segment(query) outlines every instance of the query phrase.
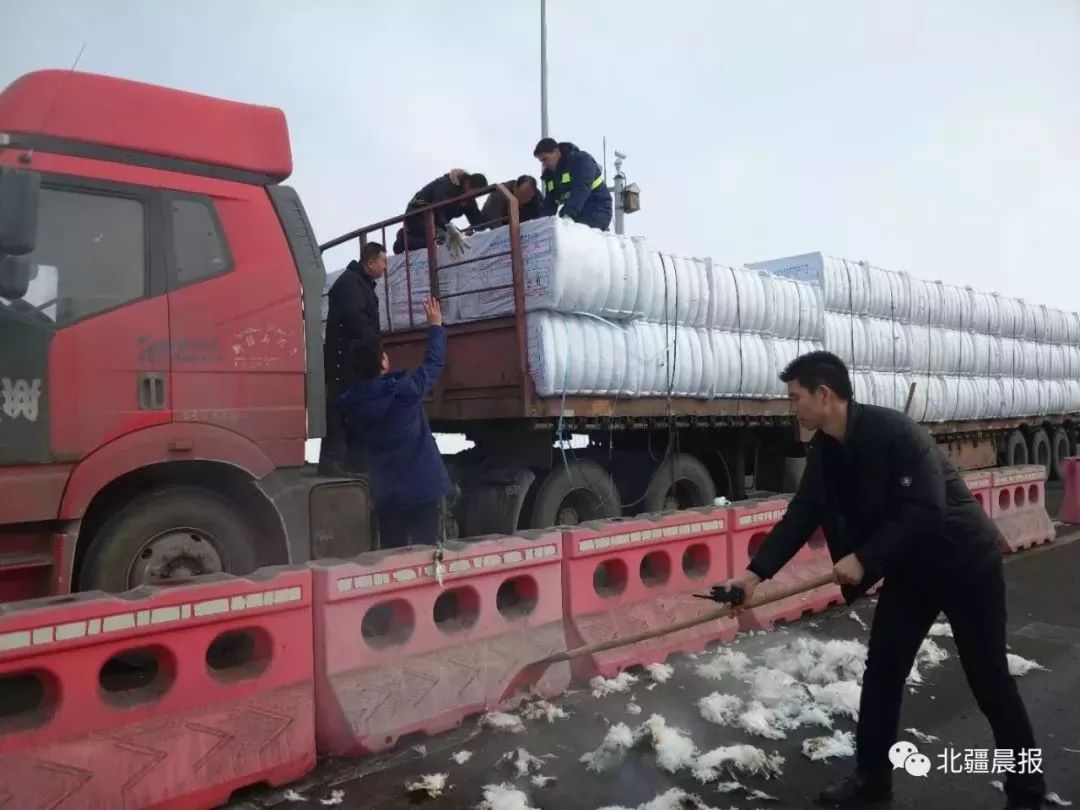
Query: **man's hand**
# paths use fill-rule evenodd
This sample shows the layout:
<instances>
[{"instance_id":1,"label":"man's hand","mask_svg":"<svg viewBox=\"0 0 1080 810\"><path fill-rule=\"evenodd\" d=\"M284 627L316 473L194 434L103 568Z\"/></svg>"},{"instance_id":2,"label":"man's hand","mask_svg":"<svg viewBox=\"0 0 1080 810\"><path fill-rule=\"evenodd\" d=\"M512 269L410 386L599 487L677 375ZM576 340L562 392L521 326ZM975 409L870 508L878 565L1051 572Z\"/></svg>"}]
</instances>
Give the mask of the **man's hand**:
<instances>
[{"instance_id":1,"label":"man's hand","mask_svg":"<svg viewBox=\"0 0 1080 810\"><path fill-rule=\"evenodd\" d=\"M842 585L856 585L861 582L865 575L864 567L855 554L853 553L844 557L835 564L833 569L835 578L838 583Z\"/></svg>"},{"instance_id":2,"label":"man's hand","mask_svg":"<svg viewBox=\"0 0 1080 810\"><path fill-rule=\"evenodd\" d=\"M443 319L440 302L436 299L432 297L424 301L424 309L429 325L438 326L442 326Z\"/></svg>"},{"instance_id":3,"label":"man's hand","mask_svg":"<svg viewBox=\"0 0 1080 810\"><path fill-rule=\"evenodd\" d=\"M741 588L744 593L744 600L742 604L732 606L732 614L737 615L743 612L752 600L756 587L761 581L759 577L751 571L747 570L740 575L732 578L725 582L724 585L729 590L734 586Z\"/></svg>"}]
</instances>

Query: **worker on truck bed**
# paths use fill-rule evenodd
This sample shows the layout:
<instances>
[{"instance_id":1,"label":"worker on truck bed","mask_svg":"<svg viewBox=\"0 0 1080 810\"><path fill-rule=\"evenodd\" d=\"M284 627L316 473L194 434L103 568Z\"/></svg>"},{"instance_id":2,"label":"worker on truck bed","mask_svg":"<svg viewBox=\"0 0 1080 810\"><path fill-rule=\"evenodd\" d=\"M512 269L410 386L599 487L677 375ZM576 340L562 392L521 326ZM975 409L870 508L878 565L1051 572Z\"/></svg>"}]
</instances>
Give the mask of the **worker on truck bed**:
<instances>
[{"instance_id":1,"label":"worker on truck bed","mask_svg":"<svg viewBox=\"0 0 1080 810\"><path fill-rule=\"evenodd\" d=\"M543 199L539 192L536 179L529 175L523 175L516 179L504 183L518 201L519 223L543 217ZM506 224L509 219L509 202L503 194L498 191L492 191L480 212L485 228L496 228Z\"/></svg>"},{"instance_id":2,"label":"worker on truck bed","mask_svg":"<svg viewBox=\"0 0 1080 810\"><path fill-rule=\"evenodd\" d=\"M361 456L347 453L345 432L338 398L357 381L350 358L354 345L378 345L381 333L375 282L386 274L387 257L384 245L370 241L362 247L360 261L352 260L328 291L328 311L324 347L324 368L327 395L326 399L327 433L320 446L319 473L325 475L339 475L345 472L361 473L366 471L366 464Z\"/></svg>"},{"instance_id":3,"label":"worker on truck bed","mask_svg":"<svg viewBox=\"0 0 1080 810\"><path fill-rule=\"evenodd\" d=\"M543 166L542 181L545 189L544 212L546 216L555 215L560 206L559 215L600 230L606 230L610 224L613 210L611 193L604 181L603 174L599 166L589 153L582 151L572 143L558 142L551 138L543 138L536 146L534 153Z\"/></svg>"},{"instance_id":4,"label":"worker on truck bed","mask_svg":"<svg viewBox=\"0 0 1080 810\"><path fill-rule=\"evenodd\" d=\"M417 192L407 205L406 214L429 206L448 201L488 185L486 176L476 173L471 174L461 169L453 169L446 174L430 182ZM433 210L436 239L441 238L450 223L458 217L465 216L471 225L478 225L484 221L474 198L451 205L439 207ZM399 229L392 249L395 254L404 253L406 249L411 250L423 249L427 246L426 227L426 215L421 214L405 219L408 232L406 244L405 228Z\"/></svg>"},{"instance_id":5,"label":"worker on truck bed","mask_svg":"<svg viewBox=\"0 0 1080 810\"><path fill-rule=\"evenodd\" d=\"M781 374L800 424L817 432L808 446L806 470L782 520L774 527L744 572L726 584L741 587L748 602L758 584L776 574L821 526L834 564L834 575L849 603L884 578L871 629L856 732L855 774L826 788L818 799L825 804L855 806L891 797L890 750L897 741L903 689L919 648L940 611L949 619L961 663L979 708L991 723L996 749L1010 749L1018 757L1036 747L1031 723L1007 663L1005 586L1000 534L929 433L901 412L852 402L852 385L844 363L828 352L812 352L793 361ZM1045 789L1041 773L1009 773L1005 782L1008 809L1041 807Z\"/></svg>"},{"instance_id":6,"label":"worker on truck bed","mask_svg":"<svg viewBox=\"0 0 1080 810\"><path fill-rule=\"evenodd\" d=\"M429 325L426 353L422 365L411 373L389 372L389 360L380 343L360 345L353 357L359 381L340 398L350 445L358 442L369 459L372 472L372 492L379 530L380 548L395 548L410 545L435 544L439 533L439 503L453 488L425 414L423 399L435 384L445 362L446 340L439 301L430 299L424 303Z\"/></svg>"}]
</instances>

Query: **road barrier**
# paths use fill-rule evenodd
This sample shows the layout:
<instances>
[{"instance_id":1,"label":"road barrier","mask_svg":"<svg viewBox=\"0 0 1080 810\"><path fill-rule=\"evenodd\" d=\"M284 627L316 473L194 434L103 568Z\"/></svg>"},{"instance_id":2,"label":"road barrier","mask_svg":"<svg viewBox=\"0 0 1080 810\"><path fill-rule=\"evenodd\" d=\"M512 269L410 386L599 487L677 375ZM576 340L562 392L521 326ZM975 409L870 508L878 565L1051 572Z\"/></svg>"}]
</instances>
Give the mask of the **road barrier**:
<instances>
[{"instance_id":1,"label":"road barrier","mask_svg":"<svg viewBox=\"0 0 1080 810\"><path fill-rule=\"evenodd\" d=\"M1059 518L1063 523L1073 525L1080 524L1080 458L1072 457L1064 460L1064 495L1060 511Z\"/></svg>"},{"instance_id":2,"label":"road barrier","mask_svg":"<svg viewBox=\"0 0 1080 810\"><path fill-rule=\"evenodd\" d=\"M988 515L992 515L992 501L993 497L992 474L988 469L962 472L962 477L972 495Z\"/></svg>"},{"instance_id":3,"label":"road barrier","mask_svg":"<svg viewBox=\"0 0 1080 810\"><path fill-rule=\"evenodd\" d=\"M494 708L511 679L528 663L567 648L563 623L562 570L562 537L558 531L539 531L446 544L443 584L439 583L431 547L366 553L348 562L322 561L311 564L315 585L314 626L317 742L320 753L345 755L377 752L394 746L401 736L418 732L433 734L453 728L467 716ZM568 689L570 678L568 663L551 667L535 690L551 698Z\"/></svg>"},{"instance_id":4,"label":"road barrier","mask_svg":"<svg viewBox=\"0 0 1080 810\"><path fill-rule=\"evenodd\" d=\"M1052 541L1055 537L1055 529L1046 509L1045 489L1046 469L1039 464L992 470L991 475L992 516L1002 535L1003 551L1012 552Z\"/></svg>"},{"instance_id":5,"label":"road barrier","mask_svg":"<svg viewBox=\"0 0 1080 810\"><path fill-rule=\"evenodd\" d=\"M590 522L564 531L564 610L568 645L573 648L631 635L716 611L717 604L691 595L729 578L727 509L702 508L666 514ZM738 631L734 619L720 619L651 640L574 659L573 674L578 678L610 677L631 666L662 662L675 652L694 652L715 641L731 641Z\"/></svg>"},{"instance_id":6,"label":"road barrier","mask_svg":"<svg viewBox=\"0 0 1080 810\"><path fill-rule=\"evenodd\" d=\"M117 597L94 592L0 606L0 806L5 810L53 808L210 808L224 803L235 789L261 782L278 785L299 779L315 765L311 631L311 572L304 567L262 569L243 579L220 574L177 587L139 589Z\"/></svg>"},{"instance_id":7,"label":"road barrier","mask_svg":"<svg viewBox=\"0 0 1080 810\"><path fill-rule=\"evenodd\" d=\"M730 525L729 558L731 570L736 573L744 570L771 530L785 515L789 501L786 497L737 502L731 505L729 519ZM793 621L807 613L821 612L831 605L844 602L839 586L834 584L810 589L800 595L787 598L743 613L739 618L739 627L744 630L770 629L777 621ZM814 579L832 568L832 561L820 529L773 578L758 585L758 592L764 595L774 589Z\"/></svg>"}]
</instances>

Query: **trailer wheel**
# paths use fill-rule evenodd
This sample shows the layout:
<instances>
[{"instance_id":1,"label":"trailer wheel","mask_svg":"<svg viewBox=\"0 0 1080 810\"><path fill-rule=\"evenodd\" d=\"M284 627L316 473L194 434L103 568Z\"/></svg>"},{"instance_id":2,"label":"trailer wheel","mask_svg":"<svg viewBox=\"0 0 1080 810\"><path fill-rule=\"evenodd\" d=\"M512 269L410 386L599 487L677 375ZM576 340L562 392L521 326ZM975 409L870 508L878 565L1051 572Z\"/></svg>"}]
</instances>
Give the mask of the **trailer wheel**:
<instances>
[{"instance_id":1,"label":"trailer wheel","mask_svg":"<svg viewBox=\"0 0 1080 810\"><path fill-rule=\"evenodd\" d=\"M1063 481L1065 476L1064 460L1070 456L1070 442L1068 433L1063 426L1057 426L1053 430L1050 440L1053 471L1053 480Z\"/></svg>"},{"instance_id":2,"label":"trailer wheel","mask_svg":"<svg viewBox=\"0 0 1080 810\"><path fill-rule=\"evenodd\" d=\"M576 525L588 521L616 517L622 513L619 496L611 476L598 464L592 461L576 459L553 467L539 486L532 507L529 525L538 529L561 525Z\"/></svg>"},{"instance_id":3,"label":"trailer wheel","mask_svg":"<svg viewBox=\"0 0 1080 810\"><path fill-rule=\"evenodd\" d=\"M663 512L703 506L710 506L714 503L716 496L715 484L707 468L695 457L684 452L665 459L656 469L651 477L644 499L644 508L646 512Z\"/></svg>"},{"instance_id":4,"label":"trailer wheel","mask_svg":"<svg viewBox=\"0 0 1080 810\"><path fill-rule=\"evenodd\" d=\"M1054 468L1049 437L1044 428L1038 428L1032 432L1030 436L1029 459L1030 464L1041 466L1046 469L1047 479L1051 476Z\"/></svg>"},{"instance_id":5,"label":"trailer wheel","mask_svg":"<svg viewBox=\"0 0 1080 810\"><path fill-rule=\"evenodd\" d=\"M1028 451L1028 446L1022 433L1018 430L1015 430L1010 433L1006 442L1003 460L1004 466L1018 466L1027 465L1029 456Z\"/></svg>"},{"instance_id":6,"label":"trailer wheel","mask_svg":"<svg viewBox=\"0 0 1080 810\"><path fill-rule=\"evenodd\" d=\"M145 584L223 572L245 575L256 567L253 532L235 508L225 499L209 491L190 486L173 486L139 497L115 513L100 529L87 551L79 576L79 590L99 589L110 592L120 592Z\"/></svg>"}]
</instances>

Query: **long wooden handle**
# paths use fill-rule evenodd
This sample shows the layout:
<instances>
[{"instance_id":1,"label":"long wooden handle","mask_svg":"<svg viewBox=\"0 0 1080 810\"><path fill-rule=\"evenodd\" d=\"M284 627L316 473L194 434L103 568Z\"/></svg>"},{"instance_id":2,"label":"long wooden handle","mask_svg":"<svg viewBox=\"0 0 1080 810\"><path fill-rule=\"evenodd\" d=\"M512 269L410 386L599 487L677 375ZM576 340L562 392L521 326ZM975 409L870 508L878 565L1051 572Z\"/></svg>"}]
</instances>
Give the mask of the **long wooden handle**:
<instances>
[{"instance_id":1,"label":"long wooden handle","mask_svg":"<svg viewBox=\"0 0 1080 810\"><path fill-rule=\"evenodd\" d=\"M559 653L538 661L529 666L547 665L636 643L692 627L718 619L728 617L733 609L727 605L707 614L630 636L595 643ZM818 587L835 583L832 572L807 581L778 589L750 600L745 607L751 609L788 598Z\"/></svg>"}]
</instances>

